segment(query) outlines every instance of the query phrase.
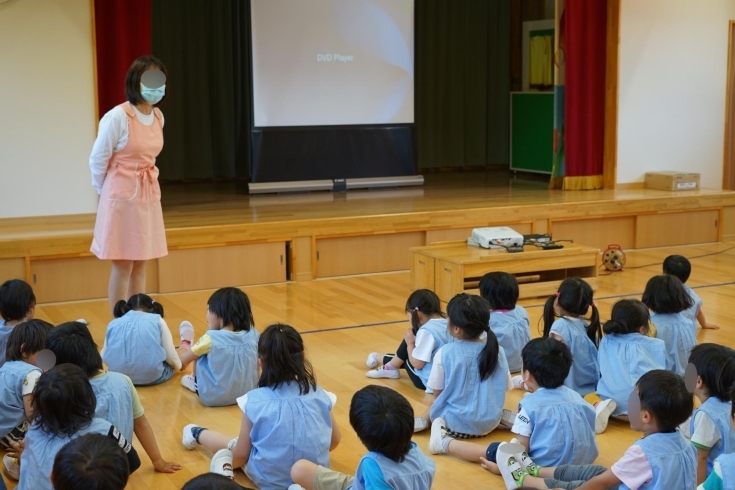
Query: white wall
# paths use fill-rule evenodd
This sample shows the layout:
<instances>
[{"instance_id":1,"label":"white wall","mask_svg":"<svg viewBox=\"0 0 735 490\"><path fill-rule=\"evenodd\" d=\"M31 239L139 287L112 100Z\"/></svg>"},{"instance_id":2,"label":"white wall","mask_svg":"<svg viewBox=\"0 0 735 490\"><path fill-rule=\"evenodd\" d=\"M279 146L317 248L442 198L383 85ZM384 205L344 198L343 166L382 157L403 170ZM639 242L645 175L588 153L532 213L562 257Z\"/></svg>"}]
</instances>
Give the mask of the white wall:
<instances>
[{"instance_id":1,"label":"white wall","mask_svg":"<svg viewBox=\"0 0 735 490\"><path fill-rule=\"evenodd\" d=\"M96 194L93 190L87 162L95 136L95 120L91 4L90 0L11 0L0 5L0 157L0 218L10 217L92 213L96 211Z\"/></svg>"},{"instance_id":2,"label":"white wall","mask_svg":"<svg viewBox=\"0 0 735 490\"><path fill-rule=\"evenodd\" d=\"M735 0L621 0L619 80L618 165L617 182L624 183L642 181L645 172L666 170L700 172L702 187L721 188L722 178L728 37L729 19L735 20Z\"/></svg>"}]
</instances>

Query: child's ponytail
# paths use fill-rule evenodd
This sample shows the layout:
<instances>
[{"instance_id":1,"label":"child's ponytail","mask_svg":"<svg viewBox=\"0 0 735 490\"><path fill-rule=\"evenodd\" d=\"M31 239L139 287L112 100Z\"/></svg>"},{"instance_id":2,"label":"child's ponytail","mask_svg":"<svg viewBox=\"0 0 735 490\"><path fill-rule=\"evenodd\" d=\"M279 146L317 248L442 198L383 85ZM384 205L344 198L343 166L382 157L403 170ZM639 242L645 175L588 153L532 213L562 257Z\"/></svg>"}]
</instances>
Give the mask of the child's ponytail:
<instances>
[{"instance_id":1,"label":"child's ponytail","mask_svg":"<svg viewBox=\"0 0 735 490\"><path fill-rule=\"evenodd\" d=\"M461 329L466 337L471 340L478 339L483 333L487 334L486 344L478 356L478 366L481 379L485 380L494 373L498 365L499 345L496 336L489 328L490 306L488 302L479 296L460 293L451 299L447 307L447 313L449 320L449 325Z\"/></svg>"},{"instance_id":2,"label":"child's ponytail","mask_svg":"<svg viewBox=\"0 0 735 490\"><path fill-rule=\"evenodd\" d=\"M543 322L543 326L542 337L548 338L553 324L557 317L556 313L554 309L554 304L558 296L558 292L557 295L552 296L548 298L544 305L543 313L542 318Z\"/></svg>"},{"instance_id":3,"label":"child's ponytail","mask_svg":"<svg viewBox=\"0 0 735 490\"><path fill-rule=\"evenodd\" d=\"M582 279L575 277L569 277L561 283L555 296L550 297L545 304L543 316L544 325L543 336L548 337L557 314L554 309L555 303L558 303L559 309L563 312L574 317L584 317L588 313L591 307L592 312L589 318L589 324L587 328L587 335L597 347L602 336L602 331L600 323L599 314L593 300L593 291L590 285Z\"/></svg>"},{"instance_id":4,"label":"child's ponytail","mask_svg":"<svg viewBox=\"0 0 735 490\"><path fill-rule=\"evenodd\" d=\"M164 314L163 306L160 303L156 302L149 296L143 293L139 293L130 297L128 301L121 300L116 303L114 308L113 313L116 318L120 318L130 311L135 310L159 315L163 318Z\"/></svg>"},{"instance_id":5,"label":"child's ponytail","mask_svg":"<svg viewBox=\"0 0 735 490\"><path fill-rule=\"evenodd\" d=\"M412 332L415 336L421 326L419 312L428 317L438 315L445 318L445 315L442 311L439 297L433 291L426 289L420 289L413 292L408 298L405 309L411 316Z\"/></svg>"},{"instance_id":6,"label":"child's ponytail","mask_svg":"<svg viewBox=\"0 0 735 490\"><path fill-rule=\"evenodd\" d=\"M638 333L641 327L647 327L649 323L650 317L647 307L641 301L634 299L624 299L614 303L611 313L611 319L603 324L602 329L606 335L613 334L623 334Z\"/></svg>"},{"instance_id":7,"label":"child's ponytail","mask_svg":"<svg viewBox=\"0 0 735 490\"><path fill-rule=\"evenodd\" d=\"M587 332L588 336L595 346L599 348L599 343L602 338L602 329L598 310L593 301L590 306L592 310L592 315L590 316L590 320L589 324L587 328Z\"/></svg>"},{"instance_id":8,"label":"child's ponytail","mask_svg":"<svg viewBox=\"0 0 735 490\"><path fill-rule=\"evenodd\" d=\"M128 302L124 300L119 300L114 307L113 313L115 318L119 318L123 316L132 309L128 306Z\"/></svg>"}]
</instances>

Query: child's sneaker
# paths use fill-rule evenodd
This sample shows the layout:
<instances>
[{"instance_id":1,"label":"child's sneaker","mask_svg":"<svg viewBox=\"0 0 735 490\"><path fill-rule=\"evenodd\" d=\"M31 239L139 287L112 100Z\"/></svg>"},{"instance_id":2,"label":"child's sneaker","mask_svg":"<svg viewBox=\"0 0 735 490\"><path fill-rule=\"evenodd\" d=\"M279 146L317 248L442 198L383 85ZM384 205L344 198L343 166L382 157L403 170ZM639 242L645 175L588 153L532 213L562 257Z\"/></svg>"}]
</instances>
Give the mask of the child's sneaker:
<instances>
[{"instance_id":1,"label":"child's sneaker","mask_svg":"<svg viewBox=\"0 0 735 490\"><path fill-rule=\"evenodd\" d=\"M599 434L605 431L610 417L617 407L616 402L610 399L600 401L595 404L595 433Z\"/></svg>"},{"instance_id":2,"label":"child's sneaker","mask_svg":"<svg viewBox=\"0 0 735 490\"><path fill-rule=\"evenodd\" d=\"M19 480L19 472L20 468L18 459L10 454L6 454L3 458L3 464L7 475L11 478L15 480Z\"/></svg>"},{"instance_id":3,"label":"child's sneaker","mask_svg":"<svg viewBox=\"0 0 735 490\"><path fill-rule=\"evenodd\" d=\"M193 342L194 336L194 329L192 324L188 321L182 321L180 325L180 348L190 348Z\"/></svg>"},{"instance_id":4,"label":"child's sneaker","mask_svg":"<svg viewBox=\"0 0 735 490\"><path fill-rule=\"evenodd\" d=\"M197 393L197 390L195 378L191 375L184 375L181 379L181 384L186 388L195 393Z\"/></svg>"},{"instance_id":5,"label":"child's sneaker","mask_svg":"<svg viewBox=\"0 0 735 490\"><path fill-rule=\"evenodd\" d=\"M376 352L373 352L368 355L366 362L366 366L371 369L375 368L381 364L380 354Z\"/></svg>"},{"instance_id":6,"label":"child's sneaker","mask_svg":"<svg viewBox=\"0 0 735 490\"><path fill-rule=\"evenodd\" d=\"M526 385L521 375L517 375L512 377L512 382L514 387L517 389L523 390L529 392L531 391Z\"/></svg>"},{"instance_id":7,"label":"child's sneaker","mask_svg":"<svg viewBox=\"0 0 735 490\"><path fill-rule=\"evenodd\" d=\"M234 481L234 473L232 463L233 457L232 452L228 449L221 449L214 454L210 466L210 472L222 475Z\"/></svg>"},{"instance_id":8,"label":"child's sneaker","mask_svg":"<svg viewBox=\"0 0 735 490\"><path fill-rule=\"evenodd\" d=\"M429 452L432 454L444 454L448 453L448 448L449 444L453 439L447 435L446 424L444 418L438 418L433 421L431 428L431 434L429 444Z\"/></svg>"},{"instance_id":9,"label":"child's sneaker","mask_svg":"<svg viewBox=\"0 0 735 490\"><path fill-rule=\"evenodd\" d=\"M422 417L414 417L414 432L420 432L428 428L429 427L429 423Z\"/></svg>"},{"instance_id":10,"label":"child's sneaker","mask_svg":"<svg viewBox=\"0 0 735 490\"><path fill-rule=\"evenodd\" d=\"M193 429L199 427L194 424L188 424L183 428L182 435L182 443L184 447L188 450L192 450L196 447L198 443L196 438L193 433Z\"/></svg>"},{"instance_id":11,"label":"child's sneaker","mask_svg":"<svg viewBox=\"0 0 735 490\"><path fill-rule=\"evenodd\" d=\"M366 372L367 377L375 379L380 379L384 378L391 379L400 379L400 374L399 370L386 368L386 366L382 366L377 369Z\"/></svg>"},{"instance_id":12,"label":"child's sneaker","mask_svg":"<svg viewBox=\"0 0 735 490\"><path fill-rule=\"evenodd\" d=\"M521 465L531 476L538 477L540 471L540 467L536 463L532 461L526 450L525 449L517 455L520 456L519 461ZM520 444L518 439L514 438L509 442L512 444Z\"/></svg>"},{"instance_id":13,"label":"child's sneaker","mask_svg":"<svg viewBox=\"0 0 735 490\"><path fill-rule=\"evenodd\" d=\"M508 443L501 443L498 447L496 455L497 465L499 470L508 490L512 490L523 486L523 481L529 474L523 467L520 462L521 456L518 454L509 454L504 451L504 446Z\"/></svg>"}]
</instances>

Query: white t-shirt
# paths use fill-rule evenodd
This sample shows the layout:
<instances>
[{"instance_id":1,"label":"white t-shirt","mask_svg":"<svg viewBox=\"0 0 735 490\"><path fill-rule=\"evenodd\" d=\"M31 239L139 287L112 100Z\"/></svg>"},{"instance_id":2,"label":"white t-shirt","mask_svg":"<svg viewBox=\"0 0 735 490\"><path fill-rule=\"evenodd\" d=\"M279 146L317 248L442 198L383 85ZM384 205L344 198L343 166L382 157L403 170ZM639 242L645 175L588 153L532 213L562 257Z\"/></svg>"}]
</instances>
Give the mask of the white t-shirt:
<instances>
[{"instance_id":1,"label":"white t-shirt","mask_svg":"<svg viewBox=\"0 0 735 490\"><path fill-rule=\"evenodd\" d=\"M42 373L40 370L33 370L27 374L24 380L22 391L23 396L30 394L32 394L40 377Z\"/></svg>"},{"instance_id":2,"label":"white t-shirt","mask_svg":"<svg viewBox=\"0 0 735 490\"><path fill-rule=\"evenodd\" d=\"M434 357L432 367L427 384L427 386L433 390L445 390L445 374L441 359L442 347L436 353ZM507 371L506 387L506 391L510 391L514 388L511 375L509 371Z\"/></svg>"},{"instance_id":3,"label":"white t-shirt","mask_svg":"<svg viewBox=\"0 0 735 490\"><path fill-rule=\"evenodd\" d=\"M433 335L427 331L422 329L419 329L416 335L415 346L412 355L414 359L426 362L432 362L432 353L435 345L435 341Z\"/></svg>"},{"instance_id":4,"label":"white t-shirt","mask_svg":"<svg viewBox=\"0 0 735 490\"><path fill-rule=\"evenodd\" d=\"M127 112L120 106L116 106L104 115L99 124L98 135L93 147L89 162L92 175L92 184L99 194L101 193L109 162L115 152L121 151L127 144L129 134ZM137 119L144 125L149 126L155 121L155 115L153 110L147 115L142 113L133 106ZM161 124L163 127L164 119L161 114Z\"/></svg>"},{"instance_id":5,"label":"white t-shirt","mask_svg":"<svg viewBox=\"0 0 735 490\"><path fill-rule=\"evenodd\" d=\"M697 447L703 449L710 449L715 446L722 436L719 430L709 415L703 411L699 411L694 418L694 432L690 434L690 418L685 423L680 425L680 429L686 437L690 438L691 442Z\"/></svg>"},{"instance_id":6,"label":"white t-shirt","mask_svg":"<svg viewBox=\"0 0 735 490\"><path fill-rule=\"evenodd\" d=\"M523 406L522 405L520 410L517 414L513 425L511 429L511 432L520 436L526 437L530 437L533 431L532 428L529 415L528 415Z\"/></svg>"}]
</instances>

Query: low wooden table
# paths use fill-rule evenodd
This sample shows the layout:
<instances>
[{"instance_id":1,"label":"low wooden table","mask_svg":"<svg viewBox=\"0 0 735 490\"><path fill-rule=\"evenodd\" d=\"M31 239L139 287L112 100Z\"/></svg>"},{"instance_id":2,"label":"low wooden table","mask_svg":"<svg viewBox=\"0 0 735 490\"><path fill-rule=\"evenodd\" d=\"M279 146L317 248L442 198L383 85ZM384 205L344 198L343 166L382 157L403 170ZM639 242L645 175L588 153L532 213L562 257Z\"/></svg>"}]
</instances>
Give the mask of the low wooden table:
<instances>
[{"instance_id":1,"label":"low wooden table","mask_svg":"<svg viewBox=\"0 0 735 490\"><path fill-rule=\"evenodd\" d=\"M411 283L414 290L423 288L433 290L443 302L447 302L457 294L469 289L476 289L480 278L486 273L494 271L502 271L517 276L520 286L520 298L550 296L556 292L560 283L567 277L579 277L585 280L595 291L598 286L598 270L600 263L600 253L598 249L583 245L565 242L563 249L545 250L532 246L526 246L524 252L510 253L503 249L487 249L468 245L462 241L411 248Z\"/></svg>"}]
</instances>

